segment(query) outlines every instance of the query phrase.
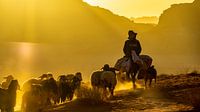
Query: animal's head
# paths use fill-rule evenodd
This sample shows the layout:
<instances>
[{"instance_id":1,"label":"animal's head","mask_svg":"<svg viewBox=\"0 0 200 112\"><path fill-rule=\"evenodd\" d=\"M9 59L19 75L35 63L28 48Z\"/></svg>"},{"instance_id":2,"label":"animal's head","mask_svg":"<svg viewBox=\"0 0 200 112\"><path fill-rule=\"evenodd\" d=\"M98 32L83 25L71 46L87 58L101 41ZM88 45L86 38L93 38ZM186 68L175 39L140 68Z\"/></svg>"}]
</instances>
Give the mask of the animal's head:
<instances>
[{"instance_id":1,"label":"animal's head","mask_svg":"<svg viewBox=\"0 0 200 112\"><path fill-rule=\"evenodd\" d=\"M77 77L81 82L82 80L82 76L81 72L77 72L75 75L75 77Z\"/></svg>"},{"instance_id":2,"label":"animal's head","mask_svg":"<svg viewBox=\"0 0 200 112\"><path fill-rule=\"evenodd\" d=\"M63 82L65 82L66 78L66 75L61 75L58 77L58 81Z\"/></svg>"},{"instance_id":3,"label":"animal's head","mask_svg":"<svg viewBox=\"0 0 200 112\"><path fill-rule=\"evenodd\" d=\"M5 81L10 81L14 79L15 78L11 75L9 75L5 77L2 77L7 80Z\"/></svg>"},{"instance_id":4,"label":"animal's head","mask_svg":"<svg viewBox=\"0 0 200 112\"><path fill-rule=\"evenodd\" d=\"M151 68L154 68L154 65L152 65Z\"/></svg>"},{"instance_id":5,"label":"animal's head","mask_svg":"<svg viewBox=\"0 0 200 112\"><path fill-rule=\"evenodd\" d=\"M109 71L110 68L108 64L106 64L101 68L105 71Z\"/></svg>"},{"instance_id":6,"label":"animal's head","mask_svg":"<svg viewBox=\"0 0 200 112\"><path fill-rule=\"evenodd\" d=\"M20 86L18 82L18 80L12 80L8 88L10 90L15 90L13 91L20 90Z\"/></svg>"},{"instance_id":7,"label":"animal's head","mask_svg":"<svg viewBox=\"0 0 200 112\"><path fill-rule=\"evenodd\" d=\"M48 78L53 78L53 74L51 73L47 73Z\"/></svg>"},{"instance_id":8,"label":"animal's head","mask_svg":"<svg viewBox=\"0 0 200 112\"><path fill-rule=\"evenodd\" d=\"M31 90L33 95L42 95L42 85L38 84L32 84L31 86Z\"/></svg>"},{"instance_id":9,"label":"animal's head","mask_svg":"<svg viewBox=\"0 0 200 112\"><path fill-rule=\"evenodd\" d=\"M42 74L39 78L42 80L48 77L48 75L46 74Z\"/></svg>"}]
</instances>

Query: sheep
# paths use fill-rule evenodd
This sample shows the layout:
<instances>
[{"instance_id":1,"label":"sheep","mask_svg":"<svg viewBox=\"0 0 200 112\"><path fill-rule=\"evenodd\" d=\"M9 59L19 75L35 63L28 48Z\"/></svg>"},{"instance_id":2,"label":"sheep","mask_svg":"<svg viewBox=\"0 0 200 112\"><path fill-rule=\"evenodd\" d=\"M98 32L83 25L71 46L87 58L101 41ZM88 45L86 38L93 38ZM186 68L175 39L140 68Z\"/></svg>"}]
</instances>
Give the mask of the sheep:
<instances>
[{"instance_id":1,"label":"sheep","mask_svg":"<svg viewBox=\"0 0 200 112\"><path fill-rule=\"evenodd\" d=\"M54 77L53 76L51 73L46 73L48 74L43 74L37 78L32 78L24 82L23 85L22 90L25 91L29 91L31 89L31 85L34 84L41 84L42 82L43 81L48 80Z\"/></svg>"},{"instance_id":2,"label":"sheep","mask_svg":"<svg viewBox=\"0 0 200 112\"><path fill-rule=\"evenodd\" d=\"M103 70L105 71L99 71L93 72L92 76L91 77L91 84L94 90L95 89L103 88L104 90L105 91L107 87L108 87L111 94L111 96L113 96L114 90L117 83L116 74L114 71L115 71L114 69L110 69L109 65L105 64L107 65L104 65Z\"/></svg>"},{"instance_id":3,"label":"sheep","mask_svg":"<svg viewBox=\"0 0 200 112\"><path fill-rule=\"evenodd\" d=\"M43 108L47 106L49 106L53 103L51 103L52 99L54 102L54 104L56 104L58 100L58 87L56 82L54 78L51 78L49 79L41 81L39 84L31 84L31 86L29 90L30 91L25 91L25 93L24 93L21 107L23 111L24 112L29 112L33 107L34 109L34 112L38 112L42 111ZM38 108L34 108L34 105L35 106L39 107Z\"/></svg>"},{"instance_id":4,"label":"sheep","mask_svg":"<svg viewBox=\"0 0 200 112\"><path fill-rule=\"evenodd\" d=\"M19 84L17 80L12 80L10 84L9 85L8 89L4 89L0 88L0 110L6 112L14 112L14 108L16 104L16 94L17 94L16 92L19 88L20 90L20 88Z\"/></svg>"},{"instance_id":5,"label":"sheep","mask_svg":"<svg viewBox=\"0 0 200 112\"><path fill-rule=\"evenodd\" d=\"M82 74L79 72L77 72L74 76L73 74L63 75L59 76L58 80L58 84L59 92L61 103L64 102L65 102L66 99L69 99L71 101L73 99L74 93L76 89L80 88L81 83L82 79Z\"/></svg>"},{"instance_id":6,"label":"sheep","mask_svg":"<svg viewBox=\"0 0 200 112\"><path fill-rule=\"evenodd\" d=\"M2 77L6 80L2 82L1 86L3 89L7 89L10 83L14 78L12 75L8 75L7 77Z\"/></svg>"},{"instance_id":7,"label":"sheep","mask_svg":"<svg viewBox=\"0 0 200 112\"><path fill-rule=\"evenodd\" d=\"M70 88L68 92L69 92L69 96L68 97L70 101L73 99L74 94L76 90L80 88L82 79L82 74L79 72L77 72L72 79L72 82L71 80L69 84L68 82L69 88Z\"/></svg>"},{"instance_id":8,"label":"sheep","mask_svg":"<svg viewBox=\"0 0 200 112\"><path fill-rule=\"evenodd\" d=\"M53 74L49 73L45 74L42 74L41 76L37 77L42 80L53 78Z\"/></svg>"},{"instance_id":9,"label":"sheep","mask_svg":"<svg viewBox=\"0 0 200 112\"><path fill-rule=\"evenodd\" d=\"M79 72L78 71L75 75L75 77L73 79L75 89L76 89L80 88L81 84L81 82L83 79L82 78L82 74Z\"/></svg>"},{"instance_id":10,"label":"sheep","mask_svg":"<svg viewBox=\"0 0 200 112\"><path fill-rule=\"evenodd\" d=\"M91 76L91 84L94 90L95 89L102 87L101 86L101 75L103 71L95 71L97 72L93 72Z\"/></svg>"},{"instance_id":11,"label":"sheep","mask_svg":"<svg viewBox=\"0 0 200 112\"><path fill-rule=\"evenodd\" d=\"M44 92L45 92L48 97L48 99L46 99L50 102L47 104L51 105L51 102L49 101L53 100L54 104L56 104L58 99L58 88L56 80L53 78L51 78L47 80L43 80L41 83L41 84L43 88L42 88Z\"/></svg>"},{"instance_id":12,"label":"sheep","mask_svg":"<svg viewBox=\"0 0 200 112\"><path fill-rule=\"evenodd\" d=\"M107 64L105 64L103 68L102 66L103 71L111 71L116 74L116 71L117 69L113 67L111 67Z\"/></svg>"},{"instance_id":13,"label":"sheep","mask_svg":"<svg viewBox=\"0 0 200 112\"><path fill-rule=\"evenodd\" d=\"M32 90L31 89L32 84L41 84L42 80L40 79L34 78L32 78L28 80L23 83L22 89L24 92Z\"/></svg>"},{"instance_id":14,"label":"sheep","mask_svg":"<svg viewBox=\"0 0 200 112\"><path fill-rule=\"evenodd\" d=\"M30 91L26 91L23 95L22 98L21 111L24 112L41 112L44 106L46 100L44 99L47 99L45 95L44 97L42 86L43 85L37 84L33 84L31 85L31 89Z\"/></svg>"},{"instance_id":15,"label":"sheep","mask_svg":"<svg viewBox=\"0 0 200 112\"><path fill-rule=\"evenodd\" d=\"M156 82L157 72L153 65L147 69L141 69L138 74L138 79L144 79L145 83L145 87L147 87L147 82L149 79L150 83L149 81L149 87L151 87L151 83L154 78L156 84Z\"/></svg>"},{"instance_id":16,"label":"sheep","mask_svg":"<svg viewBox=\"0 0 200 112\"><path fill-rule=\"evenodd\" d=\"M151 67L147 69L147 74L145 78L145 88L148 80L148 78L150 82L149 83L149 87L151 87L151 83L153 78L154 79L156 84L157 70L153 67L155 66L151 66Z\"/></svg>"},{"instance_id":17,"label":"sheep","mask_svg":"<svg viewBox=\"0 0 200 112\"><path fill-rule=\"evenodd\" d=\"M60 101L59 102L61 101L61 103L65 101L67 96L67 91L68 87L67 89L68 86L66 82L66 75L60 75L58 78L58 82L57 83L58 87L59 97Z\"/></svg>"},{"instance_id":18,"label":"sheep","mask_svg":"<svg viewBox=\"0 0 200 112\"><path fill-rule=\"evenodd\" d=\"M103 86L104 90L108 87L111 94L111 96L113 96L115 87L117 83L116 74L114 72L110 71L103 71L100 78L100 84Z\"/></svg>"}]
</instances>

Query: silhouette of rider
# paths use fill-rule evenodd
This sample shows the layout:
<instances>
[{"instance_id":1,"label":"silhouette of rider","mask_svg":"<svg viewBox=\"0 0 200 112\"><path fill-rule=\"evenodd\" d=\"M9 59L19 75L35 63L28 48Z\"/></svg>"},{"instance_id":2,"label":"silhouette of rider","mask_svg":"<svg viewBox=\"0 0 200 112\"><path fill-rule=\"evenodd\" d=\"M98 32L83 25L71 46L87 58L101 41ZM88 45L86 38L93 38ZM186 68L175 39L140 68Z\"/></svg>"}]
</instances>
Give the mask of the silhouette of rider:
<instances>
[{"instance_id":1,"label":"silhouette of rider","mask_svg":"<svg viewBox=\"0 0 200 112\"><path fill-rule=\"evenodd\" d=\"M124 46L123 51L125 55L125 57L130 58L131 58L131 51L133 51L134 50L139 57L139 53L140 54L142 49L139 41L136 39L137 33L133 32L135 31L129 30L128 35L129 35L128 40L125 41L125 45Z\"/></svg>"},{"instance_id":2,"label":"silhouette of rider","mask_svg":"<svg viewBox=\"0 0 200 112\"><path fill-rule=\"evenodd\" d=\"M135 63L132 56L132 51L135 51L135 53L138 57L139 55L140 54L142 49L139 41L136 39L137 33L133 32L135 31L129 30L128 35L129 35L128 40L125 41L125 44L123 50L124 53L126 58L131 59L133 63L131 63L135 65L135 68L139 68L140 66L140 64L139 63ZM126 76L129 81L130 79L129 73L126 73ZM138 58L139 60L139 57Z\"/></svg>"}]
</instances>

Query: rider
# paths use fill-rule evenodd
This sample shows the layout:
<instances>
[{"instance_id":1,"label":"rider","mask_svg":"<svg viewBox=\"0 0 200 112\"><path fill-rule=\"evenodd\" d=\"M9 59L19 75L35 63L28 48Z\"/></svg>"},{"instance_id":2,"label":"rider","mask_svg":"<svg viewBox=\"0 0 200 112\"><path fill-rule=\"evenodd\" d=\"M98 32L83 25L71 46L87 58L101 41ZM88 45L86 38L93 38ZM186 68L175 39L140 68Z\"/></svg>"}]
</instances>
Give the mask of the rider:
<instances>
[{"instance_id":1,"label":"rider","mask_svg":"<svg viewBox=\"0 0 200 112\"><path fill-rule=\"evenodd\" d=\"M131 51L135 51L138 57L139 55L140 54L142 49L139 41L136 39L137 33L133 32L135 31L129 30L128 35L129 35L128 40L125 41L125 44L123 49L125 56L126 57L131 58L132 54L131 56Z\"/></svg>"},{"instance_id":2,"label":"rider","mask_svg":"<svg viewBox=\"0 0 200 112\"><path fill-rule=\"evenodd\" d=\"M123 50L124 53L126 58L131 59L132 59L133 62L137 64L136 65L140 66L140 62L138 63L136 62L140 61L139 56L140 54L142 49L139 41L136 39L137 33L133 32L135 31L129 30L128 35L129 35L128 40L125 41L125 44ZM130 79L129 74L127 74L127 78ZM134 51L134 55L133 55L133 51ZM131 57L133 56L136 55L134 56L136 57ZM134 59L136 60L133 60Z\"/></svg>"}]
</instances>

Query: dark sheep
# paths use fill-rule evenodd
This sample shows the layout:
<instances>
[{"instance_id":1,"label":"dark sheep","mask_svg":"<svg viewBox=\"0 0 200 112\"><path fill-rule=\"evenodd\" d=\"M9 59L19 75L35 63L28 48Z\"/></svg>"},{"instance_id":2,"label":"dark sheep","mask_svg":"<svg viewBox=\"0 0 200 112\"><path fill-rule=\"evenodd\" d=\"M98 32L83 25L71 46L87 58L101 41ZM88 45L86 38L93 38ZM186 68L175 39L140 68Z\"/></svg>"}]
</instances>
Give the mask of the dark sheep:
<instances>
[{"instance_id":1,"label":"dark sheep","mask_svg":"<svg viewBox=\"0 0 200 112\"><path fill-rule=\"evenodd\" d=\"M59 102L61 101L61 103L65 101L67 97L67 89L69 89L66 81L66 75L62 75L58 77L58 81L57 84L58 82L58 87L59 97L60 101Z\"/></svg>"},{"instance_id":2,"label":"dark sheep","mask_svg":"<svg viewBox=\"0 0 200 112\"><path fill-rule=\"evenodd\" d=\"M101 86L101 82L100 78L101 80L101 75L103 71L95 71L97 72L93 72L91 76L91 84L94 90L95 89L102 87Z\"/></svg>"},{"instance_id":3,"label":"dark sheep","mask_svg":"<svg viewBox=\"0 0 200 112\"><path fill-rule=\"evenodd\" d=\"M25 94L24 92L21 108L22 108L22 112L30 112L30 109L33 112L41 112L39 111L46 107L52 105L52 102L50 101L54 101L54 104L56 104L58 100L58 88L56 80L53 78L49 78L51 79L43 80L38 84L39 83L32 83L30 88L29 91L25 91Z\"/></svg>"},{"instance_id":4,"label":"dark sheep","mask_svg":"<svg viewBox=\"0 0 200 112\"><path fill-rule=\"evenodd\" d=\"M17 80L12 80L8 88L9 89L4 89L0 88L0 108L2 112L14 112L14 108L16 104L16 96L17 92L16 94L17 89L20 89L19 84Z\"/></svg>"},{"instance_id":5,"label":"dark sheep","mask_svg":"<svg viewBox=\"0 0 200 112\"><path fill-rule=\"evenodd\" d=\"M9 75L5 77L2 77L6 80L2 82L1 86L3 89L7 89L9 87L10 83L14 78L12 75Z\"/></svg>"},{"instance_id":6,"label":"dark sheep","mask_svg":"<svg viewBox=\"0 0 200 112\"><path fill-rule=\"evenodd\" d=\"M46 95L48 95L48 99L46 100L49 100L49 104L51 104L50 101L51 100L55 101L54 102L54 104L56 104L58 100L58 86L56 80L53 78L51 78L47 80L43 80L41 83L41 84L43 88L42 87L43 91L44 91L49 94Z\"/></svg>"},{"instance_id":7,"label":"dark sheep","mask_svg":"<svg viewBox=\"0 0 200 112\"><path fill-rule=\"evenodd\" d=\"M46 100L46 96L44 96L44 94L42 90L43 90L42 87L42 85L38 84L33 84L32 86L31 84L31 89L30 91L26 91L23 95L22 98L21 111L24 112L41 112L43 108L46 105L44 105Z\"/></svg>"},{"instance_id":8,"label":"dark sheep","mask_svg":"<svg viewBox=\"0 0 200 112\"><path fill-rule=\"evenodd\" d=\"M152 80L154 79L155 80L155 84L156 82L157 72L155 68L153 67L155 66L152 66L147 69L142 69L140 70L138 75L138 79L144 79L145 83L145 87L147 87L147 83L149 79L149 87L151 87Z\"/></svg>"},{"instance_id":9,"label":"dark sheep","mask_svg":"<svg viewBox=\"0 0 200 112\"><path fill-rule=\"evenodd\" d=\"M156 84L157 70L153 67L155 66L151 66L151 67L147 69L147 73L145 77L145 88L148 80L151 81L149 83L149 87L151 87L152 80L154 79Z\"/></svg>"},{"instance_id":10,"label":"dark sheep","mask_svg":"<svg viewBox=\"0 0 200 112\"><path fill-rule=\"evenodd\" d=\"M75 90L79 88L81 84L82 78L82 74L79 72L78 71L75 75L71 74L67 75L63 75L59 76L58 81L58 87L60 98L61 103L66 101L66 99L69 99L71 101L73 98Z\"/></svg>"}]
</instances>

